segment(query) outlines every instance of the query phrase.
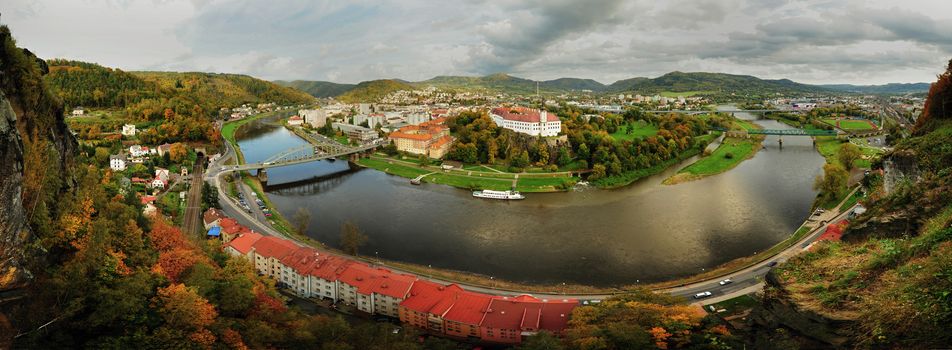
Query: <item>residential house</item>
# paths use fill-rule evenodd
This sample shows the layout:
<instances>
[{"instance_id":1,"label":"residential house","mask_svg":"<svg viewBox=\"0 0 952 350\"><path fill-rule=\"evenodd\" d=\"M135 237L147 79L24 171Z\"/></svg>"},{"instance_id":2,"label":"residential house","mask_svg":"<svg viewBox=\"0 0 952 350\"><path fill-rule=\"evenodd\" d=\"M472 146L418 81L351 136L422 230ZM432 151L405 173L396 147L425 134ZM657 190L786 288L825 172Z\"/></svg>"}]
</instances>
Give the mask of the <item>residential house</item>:
<instances>
[{"instance_id":1,"label":"residential house","mask_svg":"<svg viewBox=\"0 0 952 350\"><path fill-rule=\"evenodd\" d=\"M338 281L342 273L354 262L348 259L329 255L322 255L318 260L316 264L307 272L310 277L311 291L311 297L318 297L332 300L336 302L339 298L338 289Z\"/></svg>"},{"instance_id":2,"label":"residential house","mask_svg":"<svg viewBox=\"0 0 952 350\"><path fill-rule=\"evenodd\" d=\"M117 155L110 155L110 168L114 171L124 171L126 168L126 159L124 155L121 154Z\"/></svg>"},{"instance_id":3,"label":"residential house","mask_svg":"<svg viewBox=\"0 0 952 350\"><path fill-rule=\"evenodd\" d=\"M297 115L292 115L294 116L289 117L287 123L290 126L300 126L304 124L304 119L301 117Z\"/></svg>"},{"instance_id":4,"label":"residential house","mask_svg":"<svg viewBox=\"0 0 952 350\"><path fill-rule=\"evenodd\" d=\"M71 115L72 114L74 116L83 116L85 112L85 109L82 107L75 107L72 111Z\"/></svg>"},{"instance_id":5,"label":"residential house","mask_svg":"<svg viewBox=\"0 0 952 350\"><path fill-rule=\"evenodd\" d=\"M447 286L427 281L420 280L414 282L407 297L399 306L399 317L400 321L422 329L437 333L444 333L444 315L453 307L457 294L463 290L455 284Z\"/></svg>"},{"instance_id":6,"label":"residential house","mask_svg":"<svg viewBox=\"0 0 952 350\"><path fill-rule=\"evenodd\" d=\"M136 126L133 124L124 124L122 127L121 131L121 135L126 136L135 136L136 132Z\"/></svg>"},{"instance_id":7,"label":"residential house","mask_svg":"<svg viewBox=\"0 0 952 350\"><path fill-rule=\"evenodd\" d=\"M465 291L461 291L456 295L453 307L448 310L443 317L445 334L463 338L479 338L481 335L481 329L480 324L487 310L492 299L490 295Z\"/></svg>"},{"instance_id":8,"label":"residential house","mask_svg":"<svg viewBox=\"0 0 952 350\"><path fill-rule=\"evenodd\" d=\"M145 146L138 145L134 145L129 147L129 152L132 157L140 157L144 156L149 155L149 148Z\"/></svg>"},{"instance_id":9,"label":"residential house","mask_svg":"<svg viewBox=\"0 0 952 350\"><path fill-rule=\"evenodd\" d=\"M222 210L215 208L210 208L203 213L203 225L206 230L212 227L220 227L219 222L224 218L226 218L226 216Z\"/></svg>"},{"instance_id":10,"label":"residential house","mask_svg":"<svg viewBox=\"0 0 952 350\"><path fill-rule=\"evenodd\" d=\"M168 169L160 168L156 167L155 170L155 178L161 179L162 180L166 182L168 182L170 178L170 173Z\"/></svg>"},{"instance_id":11,"label":"residential house","mask_svg":"<svg viewBox=\"0 0 952 350\"><path fill-rule=\"evenodd\" d=\"M156 189L164 189L167 185L167 181L157 177L158 178L155 178L149 183L151 188Z\"/></svg>"},{"instance_id":12,"label":"residential house","mask_svg":"<svg viewBox=\"0 0 952 350\"><path fill-rule=\"evenodd\" d=\"M534 335L541 330L545 330L560 334L567 323L570 312L579 302L574 299L564 299L557 301L536 298L529 295L522 295L514 297L494 297L491 301L480 325L482 331L481 340L499 343L516 344L521 342L523 337ZM552 309L543 311L547 307Z\"/></svg>"},{"instance_id":13,"label":"residential house","mask_svg":"<svg viewBox=\"0 0 952 350\"><path fill-rule=\"evenodd\" d=\"M309 247L299 247L280 259L282 271L278 280L285 284L292 292L301 297L307 298L312 296L308 272L316 265L321 254L316 249Z\"/></svg>"}]
</instances>

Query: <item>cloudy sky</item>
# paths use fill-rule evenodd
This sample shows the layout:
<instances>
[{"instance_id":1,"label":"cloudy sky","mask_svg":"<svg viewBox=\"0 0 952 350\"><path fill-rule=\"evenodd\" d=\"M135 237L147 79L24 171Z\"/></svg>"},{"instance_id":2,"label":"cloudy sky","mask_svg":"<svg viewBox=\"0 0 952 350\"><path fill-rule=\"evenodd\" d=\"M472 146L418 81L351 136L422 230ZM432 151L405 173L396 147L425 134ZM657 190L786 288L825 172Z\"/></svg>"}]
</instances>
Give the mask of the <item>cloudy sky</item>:
<instances>
[{"instance_id":1,"label":"cloudy sky","mask_svg":"<svg viewBox=\"0 0 952 350\"><path fill-rule=\"evenodd\" d=\"M637 76L655 77L670 71L706 71L753 75L765 78L787 78L806 83L846 83L869 84L933 81L952 56L952 0L797 1L773 0L669 0L665 1L491 0L312 1L146 0L3 0L0 4L0 23L10 26L20 46L28 47L43 58L72 58L130 70L162 70L243 73L266 79L304 79L354 83L368 79L391 78L422 80L439 75L480 75L501 72L534 79L569 77L591 78L606 83Z\"/></svg>"}]
</instances>

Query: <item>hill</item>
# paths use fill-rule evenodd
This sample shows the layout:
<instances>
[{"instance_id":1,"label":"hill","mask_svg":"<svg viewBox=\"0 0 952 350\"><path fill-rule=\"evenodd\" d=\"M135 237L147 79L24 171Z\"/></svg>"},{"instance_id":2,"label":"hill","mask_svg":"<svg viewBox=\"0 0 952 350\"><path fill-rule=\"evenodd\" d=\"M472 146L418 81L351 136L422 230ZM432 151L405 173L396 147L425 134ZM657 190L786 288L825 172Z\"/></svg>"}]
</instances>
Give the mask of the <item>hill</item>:
<instances>
[{"instance_id":1,"label":"hill","mask_svg":"<svg viewBox=\"0 0 952 350\"><path fill-rule=\"evenodd\" d=\"M49 73L43 78L53 91L61 98L68 108L77 107L123 108L133 106L149 100L170 100L174 99L202 107L207 111L249 103L275 102L280 104L305 103L312 101L312 97L300 91L244 75L190 72L185 73L169 72L128 72L91 63L67 60L55 59L48 61Z\"/></svg>"},{"instance_id":2,"label":"hill","mask_svg":"<svg viewBox=\"0 0 952 350\"><path fill-rule=\"evenodd\" d=\"M904 94L925 93L929 91L930 83L889 83L891 84L877 85L862 85L840 84L836 84L818 85L821 87L832 90L852 93L871 94Z\"/></svg>"},{"instance_id":3,"label":"hill","mask_svg":"<svg viewBox=\"0 0 952 350\"><path fill-rule=\"evenodd\" d=\"M273 82L279 85L293 88L307 93L315 97L321 98L334 97L342 94L356 87L356 84L342 84L324 81L307 81L303 80L285 81L278 80Z\"/></svg>"},{"instance_id":4,"label":"hill","mask_svg":"<svg viewBox=\"0 0 952 350\"><path fill-rule=\"evenodd\" d=\"M596 92L604 90L606 86L599 82L591 79L569 78L561 78L557 79L551 80L541 82L541 89L555 91L586 90Z\"/></svg>"},{"instance_id":5,"label":"hill","mask_svg":"<svg viewBox=\"0 0 952 350\"><path fill-rule=\"evenodd\" d=\"M406 83L395 80L387 79L383 80L377 80L361 82L353 88L337 97L340 101L351 103L366 101L375 101L385 96L390 93L401 90L412 90L414 87Z\"/></svg>"},{"instance_id":6,"label":"hill","mask_svg":"<svg viewBox=\"0 0 952 350\"><path fill-rule=\"evenodd\" d=\"M760 95L780 92L785 93L793 92L802 93L820 93L829 91L820 87L797 83L786 79L774 80L768 80L746 75L737 75L721 73L694 72L688 73L675 71L656 78L637 78L618 81L608 86L607 90L613 92L621 92L658 93L666 91L678 92L699 91L708 91L714 94L729 94Z\"/></svg>"}]
</instances>

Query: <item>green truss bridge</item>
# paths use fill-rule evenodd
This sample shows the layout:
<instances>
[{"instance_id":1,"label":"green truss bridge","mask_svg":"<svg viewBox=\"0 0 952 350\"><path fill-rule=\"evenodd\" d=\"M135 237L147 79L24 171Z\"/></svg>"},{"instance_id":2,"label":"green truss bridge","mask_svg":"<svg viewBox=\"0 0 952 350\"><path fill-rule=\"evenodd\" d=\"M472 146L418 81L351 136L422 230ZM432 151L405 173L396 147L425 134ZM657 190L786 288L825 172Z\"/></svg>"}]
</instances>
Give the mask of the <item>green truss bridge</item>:
<instances>
[{"instance_id":1,"label":"green truss bridge","mask_svg":"<svg viewBox=\"0 0 952 350\"><path fill-rule=\"evenodd\" d=\"M769 135L792 136L836 136L839 134L834 130L804 129L751 129L744 131L748 134L753 135ZM715 130L724 132L731 131L724 128L711 128Z\"/></svg>"}]
</instances>

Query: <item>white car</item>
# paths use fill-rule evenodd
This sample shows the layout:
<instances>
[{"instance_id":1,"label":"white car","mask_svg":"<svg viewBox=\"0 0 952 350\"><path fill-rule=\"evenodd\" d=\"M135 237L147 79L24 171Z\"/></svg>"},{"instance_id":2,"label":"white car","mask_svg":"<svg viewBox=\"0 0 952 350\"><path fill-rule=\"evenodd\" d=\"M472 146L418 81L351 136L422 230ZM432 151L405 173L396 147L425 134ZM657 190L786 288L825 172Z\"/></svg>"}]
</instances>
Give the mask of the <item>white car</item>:
<instances>
[{"instance_id":1,"label":"white car","mask_svg":"<svg viewBox=\"0 0 952 350\"><path fill-rule=\"evenodd\" d=\"M723 280L718 283L723 286L734 282L729 278L724 280Z\"/></svg>"},{"instance_id":2,"label":"white car","mask_svg":"<svg viewBox=\"0 0 952 350\"><path fill-rule=\"evenodd\" d=\"M708 297L712 295L713 294L709 291L705 291L705 292L698 293L693 296L696 299L700 299Z\"/></svg>"}]
</instances>

